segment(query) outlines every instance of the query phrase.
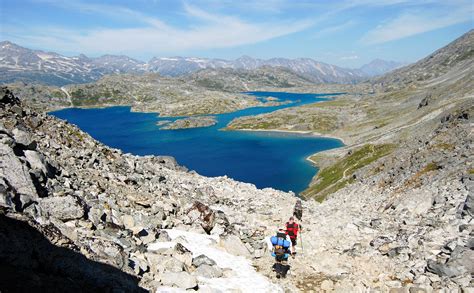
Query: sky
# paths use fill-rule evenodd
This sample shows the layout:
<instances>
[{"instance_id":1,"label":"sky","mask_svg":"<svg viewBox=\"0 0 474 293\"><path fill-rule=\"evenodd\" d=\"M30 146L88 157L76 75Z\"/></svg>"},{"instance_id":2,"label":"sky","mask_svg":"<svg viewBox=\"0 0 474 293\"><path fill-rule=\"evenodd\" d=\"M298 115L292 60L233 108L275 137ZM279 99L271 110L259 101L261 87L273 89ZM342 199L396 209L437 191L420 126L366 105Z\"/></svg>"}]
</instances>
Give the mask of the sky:
<instances>
[{"instance_id":1,"label":"sky","mask_svg":"<svg viewBox=\"0 0 474 293\"><path fill-rule=\"evenodd\" d=\"M213 58L233 59L246 55L257 58L268 58L279 57L294 58L305 57L340 66L354 68L378 58L403 62L414 62L457 38L474 27L474 0L419 1L397 0L260 0L253 1L241 0L114 0L0 0L0 40L8 40L28 48L51 51L70 56L82 53L92 57L108 54L123 54L144 61L152 57L191 56Z\"/></svg>"}]
</instances>

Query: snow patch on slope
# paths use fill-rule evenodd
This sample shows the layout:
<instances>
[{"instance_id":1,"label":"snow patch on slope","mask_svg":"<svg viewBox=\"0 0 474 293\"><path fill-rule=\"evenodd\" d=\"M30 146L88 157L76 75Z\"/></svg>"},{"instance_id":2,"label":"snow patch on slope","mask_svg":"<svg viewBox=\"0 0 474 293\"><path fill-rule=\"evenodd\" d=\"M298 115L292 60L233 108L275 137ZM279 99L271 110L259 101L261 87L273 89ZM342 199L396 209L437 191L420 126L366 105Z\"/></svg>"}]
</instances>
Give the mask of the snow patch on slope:
<instances>
[{"instance_id":1,"label":"snow patch on slope","mask_svg":"<svg viewBox=\"0 0 474 293\"><path fill-rule=\"evenodd\" d=\"M198 277L199 284L207 287L225 292L236 290L242 292L283 292L283 289L279 286L270 282L270 280L257 272L252 265L251 261L241 256L235 256L218 247L219 237L215 235L206 235L193 232L185 231L174 229L165 230L173 241L169 242L157 242L149 245L148 250L157 250L163 248L169 248L174 246L179 238L179 242L192 252L194 257L204 254L215 261L218 267L225 269L231 269L233 273L230 277L211 278ZM174 292L169 288L162 288L157 292Z\"/></svg>"}]
</instances>

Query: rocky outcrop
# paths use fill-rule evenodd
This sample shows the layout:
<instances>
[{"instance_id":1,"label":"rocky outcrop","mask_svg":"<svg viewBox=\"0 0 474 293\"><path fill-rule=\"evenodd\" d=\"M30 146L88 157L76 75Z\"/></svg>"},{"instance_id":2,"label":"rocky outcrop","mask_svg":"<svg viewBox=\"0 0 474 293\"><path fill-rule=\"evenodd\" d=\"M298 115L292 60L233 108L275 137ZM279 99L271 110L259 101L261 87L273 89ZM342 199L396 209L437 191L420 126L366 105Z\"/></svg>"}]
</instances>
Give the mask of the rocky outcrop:
<instances>
[{"instance_id":1,"label":"rocky outcrop","mask_svg":"<svg viewBox=\"0 0 474 293\"><path fill-rule=\"evenodd\" d=\"M160 127L160 129L168 130L177 129L184 129L193 128L208 127L217 124L217 121L215 116L197 116L193 117L189 117L187 118L178 119L172 122L167 123ZM159 127L160 126L161 122L158 122Z\"/></svg>"}]
</instances>

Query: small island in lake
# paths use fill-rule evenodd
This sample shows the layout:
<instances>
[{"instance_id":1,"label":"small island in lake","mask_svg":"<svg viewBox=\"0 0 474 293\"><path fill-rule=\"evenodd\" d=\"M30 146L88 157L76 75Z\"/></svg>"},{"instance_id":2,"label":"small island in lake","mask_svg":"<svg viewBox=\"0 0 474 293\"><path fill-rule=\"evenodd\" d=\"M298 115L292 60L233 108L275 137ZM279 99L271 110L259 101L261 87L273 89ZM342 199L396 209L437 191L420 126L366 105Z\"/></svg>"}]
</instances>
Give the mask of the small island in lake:
<instances>
[{"instance_id":1,"label":"small island in lake","mask_svg":"<svg viewBox=\"0 0 474 293\"><path fill-rule=\"evenodd\" d=\"M168 130L183 129L194 128L207 127L215 125L217 121L215 116L192 116L194 117L189 117L181 119L178 119L172 122L166 124L159 129ZM157 125L163 125L163 123L158 122Z\"/></svg>"}]
</instances>

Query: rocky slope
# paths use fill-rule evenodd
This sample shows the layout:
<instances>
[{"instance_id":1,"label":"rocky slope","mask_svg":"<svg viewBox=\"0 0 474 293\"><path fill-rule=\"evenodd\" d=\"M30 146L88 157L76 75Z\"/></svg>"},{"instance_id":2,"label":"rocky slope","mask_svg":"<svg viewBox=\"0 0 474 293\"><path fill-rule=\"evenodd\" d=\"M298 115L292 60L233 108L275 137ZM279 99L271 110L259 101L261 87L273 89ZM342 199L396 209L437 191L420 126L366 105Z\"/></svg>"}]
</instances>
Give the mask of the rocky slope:
<instances>
[{"instance_id":1,"label":"rocky slope","mask_svg":"<svg viewBox=\"0 0 474 293\"><path fill-rule=\"evenodd\" d=\"M474 32L469 32L446 47L437 51L430 56L408 67L400 69L365 86L365 94L350 93L338 96L332 101L281 110L272 113L250 117L241 117L228 124L228 129L255 129L302 130L342 138L348 146L342 150L331 151L309 158L328 172L327 179L322 178L325 172L320 172L319 178L315 178L313 186L307 192L307 196L317 196L321 198L339 188L350 183L346 175L350 175L356 170L386 155L406 143L417 140L418 134L432 131L430 127L439 123L441 115L460 107L471 108L474 94L473 81L474 57L465 57L470 54L474 40ZM383 145L379 148L372 151L369 144ZM353 156L345 156L348 150L357 153ZM421 74L431 77L422 79L415 78ZM364 88L361 83L360 88Z\"/></svg>"},{"instance_id":2,"label":"rocky slope","mask_svg":"<svg viewBox=\"0 0 474 293\"><path fill-rule=\"evenodd\" d=\"M309 79L283 67L273 67L265 66L253 70L239 69L204 69L190 75L187 79L194 84L211 89L228 92L239 92L259 90L264 90L268 88L281 88L288 90L297 87L310 86L313 82Z\"/></svg>"},{"instance_id":3,"label":"rocky slope","mask_svg":"<svg viewBox=\"0 0 474 293\"><path fill-rule=\"evenodd\" d=\"M136 157L104 146L72 125L44 114L39 114L22 104L8 91L3 88L0 103L0 231L0 289L6 292L63 289L128 291L186 289L269 292L287 291L386 292L429 292L443 290L470 292L474 287L474 244L473 219L474 211L473 122L474 108L471 57L462 59L474 36L470 32L444 49L412 66L410 71L382 77L388 82L357 85L368 94L346 94L333 101L279 111L267 116L268 121L278 121L280 116L298 120L276 122L277 128L320 130L323 123L311 122L312 117L334 114L337 119L324 130L328 134L343 137L348 146L310 157L322 168L305 195L302 233L297 257L291 260L290 278L277 280L271 270L271 260L264 240L291 215L296 199L293 195L269 189L259 190L250 184L240 183L224 177L207 178L186 170L169 157ZM405 76L417 76L424 70L429 78L415 81ZM429 60L453 60L448 64L438 64ZM289 116L289 110L298 111L298 115Z\"/></svg>"},{"instance_id":4,"label":"rocky slope","mask_svg":"<svg viewBox=\"0 0 474 293\"><path fill-rule=\"evenodd\" d=\"M472 290L473 258L472 209L474 180L473 159L473 129L474 101L472 44L474 36L472 30L452 43L413 65L373 81L372 90L366 96L350 94L339 96L333 101L278 111L274 113L234 120L228 128L268 128L311 131L344 138L346 147L317 154L308 158L321 168L311 185L303 194L307 198L314 198L323 203L312 211L316 216L306 220L314 224L305 236L315 253L314 258L301 262L314 268L314 276L307 275L311 282L301 281L298 286L305 290L323 288L344 291L363 291L365 286L353 287L359 281L347 279L341 275L353 275L355 266L363 277L370 271L378 276L369 287L387 290L385 286L398 287L400 292L428 292L441 288L466 291ZM388 278L393 280L378 283L377 278ZM341 234L348 238L336 240Z\"/></svg>"},{"instance_id":5,"label":"rocky slope","mask_svg":"<svg viewBox=\"0 0 474 293\"><path fill-rule=\"evenodd\" d=\"M274 106L285 101L274 101L270 103L262 103L254 97L242 94L243 91L273 89L279 90L313 85L310 81L288 70L279 68L263 68L255 71L237 71L233 70L203 71L187 78L171 78L152 73L137 75L124 74L108 75L93 83L77 84L60 87L31 84L19 82L8 85L10 89L27 103L38 110L47 111L70 107L98 107L124 105L132 106L133 110L143 112L157 112L164 116L185 116L203 114L213 114L229 112L256 106Z\"/></svg>"},{"instance_id":6,"label":"rocky slope","mask_svg":"<svg viewBox=\"0 0 474 293\"><path fill-rule=\"evenodd\" d=\"M163 77L156 74L132 75L108 75L93 83L71 85L59 88L51 86L31 85L25 85L21 83L10 84L9 88L17 95L23 99L26 103L39 110L46 111L69 107L98 107L124 105L131 106L133 111L146 112L156 112L163 116L186 116L200 114L212 114L228 112L259 105L264 105L255 98L244 94L218 91L191 84L183 80L172 78Z\"/></svg>"},{"instance_id":7,"label":"rocky slope","mask_svg":"<svg viewBox=\"0 0 474 293\"><path fill-rule=\"evenodd\" d=\"M391 73L374 80L375 85L382 87L386 90L417 86L419 84L428 84L430 80L440 83L447 79L451 79L468 74L469 74L472 81L472 69L474 61L474 48L473 44L474 36L474 30L471 30L450 44L434 52L425 58L411 65L398 69Z\"/></svg>"},{"instance_id":8,"label":"rocky slope","mask_svg":"<svg viewBox=\"0 0 474 293\"><path fill-rule=\"evenodd\" d=\"M291 260L291 277L281 280L274 279L271 269L272 259L269 255L265 241L292 212L296 199L293 195L269 189L259 190L250 184L239 183L224 177L206 178L179 166L169 157L136 157L104 146L72 125L44 114L38 114L23 105L9 92L3 89L0 105L0 179L0 239L0 269L4 274L0 281L2 292L15 292L21 290L101 290L123 291L166 290L171 287L200 289L204 291L231 290L264 292L321 290L343 292L363 292L368 290L428 292L443 288L470 290L473 286L473 215L472 108L460 107L449 109L422 135L385 157L351 175L353 184L336 192L321 204L312 200L304 202L303 227L297 259ZM257 267L258 273L251 267L251 261Z\"/></svg>"},{"instance_id":9,"label":"rocky slope","mask_svg":"<svg viewBox=\"0 0 474 293\"><path fill-rule=\"evenodd\" d=\"M295 202L295 198L275 190L257 190L253 185L241 183L225 178L206 178L177 165L172 157L138 157L105 147L72 125L44 114L38 114L23 106L8 90L2 89L0 109L0 191L0 239L0 270L7 276L0 278L1 292L15 292L19 290L65 291L78 290L136 291L153 290L166 286L208 289L220 282L242 283L249 273L256 279L257 285L270 292L279 289L262 276L257 274L245 258L263 257L266 245L262 241L267 229L273 229L256 216L245 211L252 208L262 213L264 207L261 202L252 203L252 198L259 195L279 201ZM196 241L204 242L207 249L192 246ZM240 264L238 268L247 267L247 272L232 267L233 262ZM200 255L203 251L214 256L215 260Z\"/></svg>"}]
</instances>

